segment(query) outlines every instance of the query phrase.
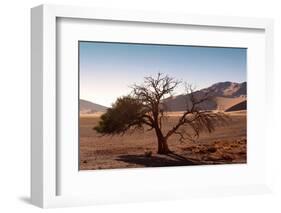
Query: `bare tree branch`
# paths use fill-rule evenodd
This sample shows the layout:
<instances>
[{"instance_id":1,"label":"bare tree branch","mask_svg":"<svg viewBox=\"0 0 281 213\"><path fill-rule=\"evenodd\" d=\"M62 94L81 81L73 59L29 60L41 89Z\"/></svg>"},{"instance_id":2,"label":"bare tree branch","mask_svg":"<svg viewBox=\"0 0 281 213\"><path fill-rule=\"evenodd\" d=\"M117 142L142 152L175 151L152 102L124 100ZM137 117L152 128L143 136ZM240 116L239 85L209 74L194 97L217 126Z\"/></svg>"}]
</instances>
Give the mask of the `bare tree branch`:
<instances>
[{"instance_id":1,"label":"bare tree branch","mask_svg":"<svg viewBox=\"0 0 281 213\"><path fill-rule=\"evenodd\" d=\"M180 137L180 142L186 139L191 140L194 138L199 137L200 132L204 131L208 131L210 133L215 130L215 126L223 125L227 124L230 118L223 113L216 113L205 111L201 111L198 106L202 103L208 100L210 97L208 93L206 93L201 97L195 97L194 88L190 85L186 85L186 110L179 119L176 125L171 129L167 133L165 137L167 139L174 134L178 134ZM179 128L183 126L187 126L191 127L191 128L194 133L193 137L189 134L185 132L179 132Z\"/></svg>"}]
</instances>

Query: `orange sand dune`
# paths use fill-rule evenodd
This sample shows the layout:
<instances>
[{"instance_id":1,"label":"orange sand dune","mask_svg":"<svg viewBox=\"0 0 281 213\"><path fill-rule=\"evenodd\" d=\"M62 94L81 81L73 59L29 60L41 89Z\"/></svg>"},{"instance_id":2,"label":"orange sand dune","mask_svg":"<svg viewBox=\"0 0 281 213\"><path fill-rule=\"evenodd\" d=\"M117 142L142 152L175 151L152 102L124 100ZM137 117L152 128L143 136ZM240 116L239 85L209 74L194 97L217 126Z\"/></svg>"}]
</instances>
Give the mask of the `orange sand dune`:
<instances>
[{"instance_id":1,"label":"orange sand dune","mask_svg":"<svg viewBox=\"0 0 281 213\"><path fill-rule=\"evenodd\" d=\"M219 110L223 110L223 111L228 109L240 103L245 101L246 99L246 97L229 98L225 97L216 97L215 100L217 105L217 109Z\"/></svg>"}]
</instances>

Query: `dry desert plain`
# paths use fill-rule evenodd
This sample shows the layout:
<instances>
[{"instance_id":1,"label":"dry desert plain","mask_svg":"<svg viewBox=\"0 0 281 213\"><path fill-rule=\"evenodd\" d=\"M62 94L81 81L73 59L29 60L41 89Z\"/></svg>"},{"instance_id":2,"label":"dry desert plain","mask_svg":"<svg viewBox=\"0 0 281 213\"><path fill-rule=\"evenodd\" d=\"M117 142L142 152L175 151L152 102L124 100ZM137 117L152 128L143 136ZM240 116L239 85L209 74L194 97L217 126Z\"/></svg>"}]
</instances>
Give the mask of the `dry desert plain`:
<instances>
[{"instance_id":1,"label":"dry desert plain","mask_svg":"<svg viewBox=\"0 0 281 213\"><path fill-rule=\"evenodd\" d=\"M173 153L168 155L161 155L157 154L157 140L154 131L141 131L130 134L126 134L122 136L101 136L92 129L99 122L100 113L92 114L80 114L80 170L110 169L117 168L157 167L170 166L204 165L223 164L246 163L247 158L246 153L247 142L246 137L246 110L241 111L230 112L226 113L230 116L231 120L228 126L218 127L215 132L210 134L206 132L201 134L199 138L194 142L189 141L181 143L177 135L173 135L168 141L169 146ZM172 127L178 119L180 112L172 112L168 114L164 130Z\"/></svg>"}]
</instances>

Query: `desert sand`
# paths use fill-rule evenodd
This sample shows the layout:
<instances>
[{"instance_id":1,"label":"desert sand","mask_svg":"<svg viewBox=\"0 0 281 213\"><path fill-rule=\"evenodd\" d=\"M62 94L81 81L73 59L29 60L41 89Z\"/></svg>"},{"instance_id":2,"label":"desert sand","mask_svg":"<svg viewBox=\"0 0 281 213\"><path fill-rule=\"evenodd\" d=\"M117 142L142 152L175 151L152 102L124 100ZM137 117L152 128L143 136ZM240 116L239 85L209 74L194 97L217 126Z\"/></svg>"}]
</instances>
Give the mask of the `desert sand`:
<instances>
[{"instance_id":1,"label":"desert sand","mask_svg":"<svg viewBox=\"0 0 281 213\"><path fill-rule=\"evenodd\" d=\"M153 131L140 131L130 134L126 134L122 136L101 136L94 131L93 127L97 125L99 118L102 113L86 114L80 116L80 170L106 169L121 168L154 167L171 166L203 165L224 164L246 163L247 159L246 152L247 143L246 136L246 110L241 111L227 112L231 119L231 121L228 126L218 127L216 131L210 134L205 132L200 135L199 139L193 142L189 141L181 143L177 135L173 135L168 141L169 146L173 153L168 155L161 155L157 154L157 140ZM181 112L174 112L169 114L165 123L164 130L172 127L176 122Z\"/></svg>"}]
</instances>

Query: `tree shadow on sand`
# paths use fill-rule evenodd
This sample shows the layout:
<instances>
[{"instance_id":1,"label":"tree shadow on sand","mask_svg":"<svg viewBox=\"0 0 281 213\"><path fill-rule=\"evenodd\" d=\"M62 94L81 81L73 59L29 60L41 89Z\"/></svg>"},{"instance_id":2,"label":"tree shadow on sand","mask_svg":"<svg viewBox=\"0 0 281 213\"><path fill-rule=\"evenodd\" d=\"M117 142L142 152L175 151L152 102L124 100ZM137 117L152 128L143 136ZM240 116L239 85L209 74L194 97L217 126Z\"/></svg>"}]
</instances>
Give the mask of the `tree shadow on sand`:
<instances>
[{"instance_id":1,"label":"tree shadow on sand","mask_svg":"<svg viewBox=\"0 0 281 213\"><path fill-rule=\"evenodd\" d=\"M188 159L183 156L173 153L169 153L171 154L163 155L157 155L148 157L144 155L124 155L118 156L117 161L122 161L128 163L136 164L141 165L145 167L158 167L177 166L183 166L198 165L198 163L196 163Z\"/></svg>"}]
</instances>

